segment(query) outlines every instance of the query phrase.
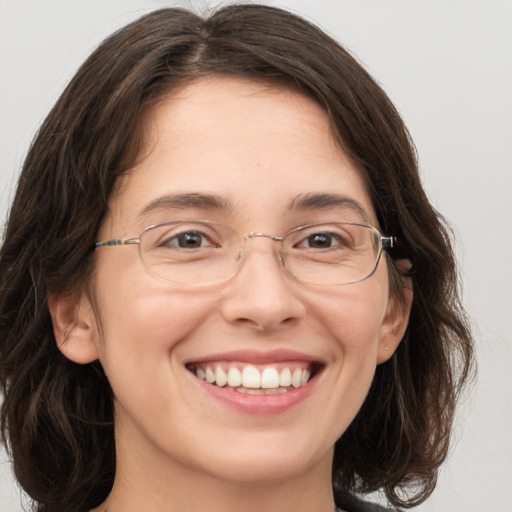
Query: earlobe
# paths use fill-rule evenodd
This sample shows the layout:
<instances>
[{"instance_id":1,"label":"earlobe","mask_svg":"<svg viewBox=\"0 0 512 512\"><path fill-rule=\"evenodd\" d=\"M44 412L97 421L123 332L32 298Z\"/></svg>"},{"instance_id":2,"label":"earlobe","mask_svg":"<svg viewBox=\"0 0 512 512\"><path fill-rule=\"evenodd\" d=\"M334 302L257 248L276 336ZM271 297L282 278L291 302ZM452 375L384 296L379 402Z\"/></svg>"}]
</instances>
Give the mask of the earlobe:
<instances>
[{"instance_id":1,"label":"earlobe","mask_svg":"<svg viewBox=\"0 0 512 512\"><path fill-rule=\"evenodd\" d=\"M405 334L408 325L413 298L412 280L402 275L411 268L410 260L400 260L396 263L401 274L403 300L400 300L396 297L391 297L385 317L381 327L377 360L377 364L381 364L389 360L397 349Z\"/></svg>"},{"instance_id":2,"label":"earlobe","mask_svg":"<svg viewBox=\"0 0 512 512\"><path fill-rule=\"evenodd\" d=\"M60 294L52 292L48 298L48 302L55 338L59 349L65 357L79 364L86 364L99 359L99 353L97 345L97 332L93 310L89 300L84 292L68 292Z\"/></svg>"}]
</instances>

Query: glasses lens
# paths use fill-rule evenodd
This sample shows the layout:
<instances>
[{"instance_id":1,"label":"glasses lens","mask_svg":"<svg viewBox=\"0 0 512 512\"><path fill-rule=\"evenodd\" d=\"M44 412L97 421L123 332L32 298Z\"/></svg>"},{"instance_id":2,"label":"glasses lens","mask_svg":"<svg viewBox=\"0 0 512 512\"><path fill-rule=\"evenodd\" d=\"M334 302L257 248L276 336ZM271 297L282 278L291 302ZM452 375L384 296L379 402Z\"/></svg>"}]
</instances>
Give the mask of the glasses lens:
<instances>
[{"instance_id":1,"label":"glasses lens","mask_svg":"<svg viewBox=\"0 0 512 512\"><path fill-rule=\"evenodd\" d=\"M211 283L227 279L236 271L238 247L237 233L227 226L203 221L178 221L149 227L141 235L140 249L142 260L149 273L170 282L181 284L192 284Z\"/></svg>"},{"instance_id":2,"label":"glasses lens","mask_svg":"<svg viewBox=\"0 0 512 512\"><path fill-rule=\"evenodd\" d=\"M209 284L226 280L235 274L242 259L243 242L238 233L228 226L204 221L176 221L146 228L140 238L140 250L143 263L150 274L173 283L186 285ZM285 266L291 274L302 280L319 284L336 285L353 283L367 278L375 271L381 251L381 234L370 226L345 222L346 223L327 223L305 226L292 230L282 239L282 254Z\"/></svg>"},{"instance_id":3,"label":"glasses lens","mask_svg":"<svg viewBox=\"0 0 512 512\"><path fill-rule=\"evenodd\" d=\"M381 237L379 232L370 226L351 223L326 223L302 227L292 231L285 238L283 242L283 254L285 263L289 271L297 277L303 280L319 284L348 284L362 280L370 276L375 270L381 250Z\"/></svg>"}]
</instances>

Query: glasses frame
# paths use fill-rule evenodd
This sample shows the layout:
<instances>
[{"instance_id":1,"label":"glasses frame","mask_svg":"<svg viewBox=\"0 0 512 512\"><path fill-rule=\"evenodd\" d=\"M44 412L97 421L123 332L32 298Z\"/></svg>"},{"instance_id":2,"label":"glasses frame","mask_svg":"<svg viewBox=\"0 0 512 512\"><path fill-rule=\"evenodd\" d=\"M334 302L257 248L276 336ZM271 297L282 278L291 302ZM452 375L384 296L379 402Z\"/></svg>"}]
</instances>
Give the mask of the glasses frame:
<instances>
[{"instance_id":1,"label":"glasses frame","mask_svg":"<svg viewBox=\"0 0 512 512\"><path fill-rule=\"evenodd\" d=\"M151 225L144 228L138 237L122 239L112 239L105 241L95 243L92 248L93 251L100 248L130 245L139 245L139 255L144 266L149 274L170 283L179 284L160 276L155 276L148 270L140 249L142 236L148 231L164 226L182 223L193 223L209 225L217 225L225 227L240 235L240 240L244 242L241 247L241 256L238 268L231 274L227 277L220 280L204 283L194 283L189 286L204 284L206 286L226 282L239 272L245 258L245 243L248 239L257 237L268 238L276 242L281 242L292 233L312 227L333 224L347 224L367 228L374 232L379 241L379 246L374 266L369 274L362 278L345 283L320 283L306 279L296 275L286 266L283 251L279 250L278 258L283 267L296 279L300 281L316 284L322 286L340 286L360 282L365 280L372 276L375 272L379 263L383 250L387 253L397 245L397 237L393 236L385 236L376 228L369 224L347 221L334 221L308 224L296 227L281 236L271 235L260 232L253 232L242 234L230 226L225 224L206 220L188 219L181 219L177 220L165 222Z\"/></svg>"}]
</instances>

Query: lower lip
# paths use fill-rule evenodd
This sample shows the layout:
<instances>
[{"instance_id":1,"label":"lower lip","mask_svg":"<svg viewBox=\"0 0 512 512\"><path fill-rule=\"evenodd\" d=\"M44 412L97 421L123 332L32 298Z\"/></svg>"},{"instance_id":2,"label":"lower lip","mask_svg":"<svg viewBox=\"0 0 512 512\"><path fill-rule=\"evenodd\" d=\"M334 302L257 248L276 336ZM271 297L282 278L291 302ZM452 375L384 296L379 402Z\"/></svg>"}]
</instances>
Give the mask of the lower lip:
<instances>
[{"instance_id":1,"label":"lower lip","mask_svg":"<svg viewBox=\"0 0 512 512\"><path fill-rule=\"evenodd\" d=\"M215 399L227 406L240 412L248 414L261 415L266 415L279 414L285 412L306 399L312 391L316 382L316 377L300 388L278 394L260 395L251 395L216 386L200 379L191 374L191 376L203 390Z\"/></svg>"}]
</instances>

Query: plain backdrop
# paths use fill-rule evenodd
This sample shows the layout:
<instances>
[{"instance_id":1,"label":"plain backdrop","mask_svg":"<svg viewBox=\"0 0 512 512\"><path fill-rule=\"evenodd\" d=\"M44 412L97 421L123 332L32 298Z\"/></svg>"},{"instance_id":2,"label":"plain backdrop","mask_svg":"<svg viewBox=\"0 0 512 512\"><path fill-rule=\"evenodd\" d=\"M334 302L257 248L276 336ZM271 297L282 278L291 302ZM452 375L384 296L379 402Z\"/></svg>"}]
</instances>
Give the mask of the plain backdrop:
<instances>
[{"instance_id":1,"label":"plain backdrop","mask_svg":"<svg viewBox=\"0 0 512 512\"><path fill-rule=\"evenodd\" d=\"M512 285L512 0L313 0L268 2L291 9L308 16L348 47L381 83L405 119L418 148L422 177L432 202L451 223L456 232L465 303L475 326L479 375L458 416L452 452L440 475L438 487L430 500L416 509L421 512L512 512ZM80 63L101 40L116 29L154 8L178 4L203 9L205 2L109 0L0 0L0 220L2 224L14 191L16 178L30 141L44 117ZM0 512L20 512L24 501L13 480L5 452L0 452ZM211 0L210 7L221 2Z\"/></svg>"}]
</instances>

